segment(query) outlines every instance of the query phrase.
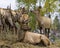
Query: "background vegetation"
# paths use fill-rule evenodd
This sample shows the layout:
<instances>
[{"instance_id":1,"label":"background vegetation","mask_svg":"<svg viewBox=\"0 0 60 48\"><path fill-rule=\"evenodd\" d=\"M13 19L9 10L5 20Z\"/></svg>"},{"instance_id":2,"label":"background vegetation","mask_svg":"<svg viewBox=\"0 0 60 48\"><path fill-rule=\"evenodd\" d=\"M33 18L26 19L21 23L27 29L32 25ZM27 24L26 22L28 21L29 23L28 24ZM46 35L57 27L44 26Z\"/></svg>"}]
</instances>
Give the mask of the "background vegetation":
<instances>
[{"instance_id":1,"label":"background vegetation","mask_svg":"<svg viewBox=\"0 0 60 48\"><path fill-rule=\"evenodd\" d=\"M56 2L58 2L59 0L39 0L38 4L39 3L39 6L42 6L44 4L44 6L40 9L40 14L41 14L41 16L45 16L45 14L50 14L46 16L48 16L51 15L51 13L53 13L56 12L58 10L58 13L60 9L58 9L57 5L56 5ZM36 8L36 4L38 0L16 0L16 3L19 3L17 5L18 6L18 10L21 7L21 4L22 6L24 5L24 7L29 11L30 7L32 7L32 9L35 9ZM28 12L29 16L31 16L31 22L30 22L30 26L31 26L32 30L36 29L36 24L35 24L37 22L35 21L35 17L33 13ZM54 25L53 25L53 28L55 28L56 29L57 28L58 29L59 27L58 27L59 25L58 25L59 23L58 23L59 21L57 22L57 21L55 21L55 20L58 20L56 19L57 17L55 18L54 23L53 23ZM53 18L54 16L52 16ZM60 6L60 4L59 5ZM42 3L42 4L41 4ZM37 7L38 7L38 6ZM57 9L57 10L56 9Z\"/></svg>"}]
</instances>

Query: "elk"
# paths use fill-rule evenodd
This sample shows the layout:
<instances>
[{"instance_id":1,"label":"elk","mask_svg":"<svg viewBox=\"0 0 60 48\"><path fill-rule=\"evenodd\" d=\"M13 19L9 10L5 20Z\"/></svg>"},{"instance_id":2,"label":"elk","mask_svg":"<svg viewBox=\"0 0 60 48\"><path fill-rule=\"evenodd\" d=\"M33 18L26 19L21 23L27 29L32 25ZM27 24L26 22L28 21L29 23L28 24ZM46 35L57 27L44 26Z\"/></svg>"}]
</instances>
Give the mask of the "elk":
<instances>
[{"instance_id":1,"label":"elk","mask_svg":"<svg viewBox=\"0 0 60 48\"><path fill-rule=\"evenodd\" d=\"M19 35L20 42L28 43L36 45L37 44L39 44L40 46L41 43L45 45L46 46L52 45L51 44L51 43L49 39L44 35L36 33L30 32L31 31L27 31L25 32L20 32L20 37Z\"/></svg>"},{"instance_id":2,"label":"elk","mask_svg":"<svg viewBox=\"0 0 60 48\"><path fill-rule=\"evenodd\" d=\"M25 30L29 29L28 26L28 24L30 20L29 14L28 16L27 11L25 11L25 8L23 8L19 11L21 12L16 13L19 15L18 22L20 23L21 27L21 29Z\"/></svg>"},{"instance_id":3,"label":"elk","mask_svg":"<svg viewBox=\"0 0 60 48\"><path fill-rule=\"evenodd\" d=\"M0 12L0 32L2 35L2 26L3 28L2 21L2 16Z\"/></svg>"},{"instance_id":4,"label":"elk","mask_svg":"<svg viewBox=\"0 0 60 48\"><path fill-rule=\"evenodd\" d=\"M50 18L43 16L40 15L39 9L38 7L35 11L31 11L35 14L36 19L38 23L41 34L42 34L42 31L41 31L44 27L45 31L45 34L48 38L49 36L49 35L51 27L51 23L52 23ZM48 29L48 33L47 31Z\"/></svg>"},{"instance_id":5,"label":"elk","mask_svg":"<svg viewBox=\"0 0 60 48\"><path fill-rule=\"evenodd\" d=\"M14 34L17 34L18 36L18 32L20 31L20 22L19 21L20 15L17 14L18 10L17 12L12 10L10 10L11 17L13 22L15 32L14 30ZM17 27L17 25L18 25L18 26Z\"/></svg>"},{"instance_id":6,"label":"elk","mask_svg":"<svg viewBox=\"0 0 60 48\"><path fill-rule=\"evenodd\" d=\"M9 9L4 9L2 8L0 10L1 11L1 15L2 15L2 24L3 24L3 27L7 31L7 28L9 26L10 29L10 27L13 28L14 25L13 25L12 18L11 18L11 15L10 16ZM7 25L9 25L7 26Z\"/></svg>"}]
</instances>

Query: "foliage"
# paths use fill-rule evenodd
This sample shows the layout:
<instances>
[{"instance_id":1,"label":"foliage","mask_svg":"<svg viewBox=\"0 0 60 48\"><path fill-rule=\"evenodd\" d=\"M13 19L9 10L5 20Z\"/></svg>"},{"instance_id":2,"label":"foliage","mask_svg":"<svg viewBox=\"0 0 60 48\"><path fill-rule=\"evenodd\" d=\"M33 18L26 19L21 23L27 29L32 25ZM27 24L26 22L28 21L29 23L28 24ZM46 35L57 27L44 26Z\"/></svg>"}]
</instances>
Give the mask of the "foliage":
<instances>
[{"instance_id":1,"label":"foliage","mask_svg":"<svg viewBox=\"0 0 60 48\"><path fill-rule=\"evenodd\" d=\"M60 28L60 23L58 17L56 16L54 20L53 26L55 27L53 28L59 30Z\"/></svg>"},{"instance_id":2,"label":"foliage","mask_svg":"<svg viewBox=\"0 0 60 48\"><path fill-rule=\"evenodd\" d=\"M60 7L60 4L59 5Z\"/></svg>"},{"instance_id":3,"label":"foliage","mask_svg":"<svg viewBox=\"0 0 60 48\"><path fill-rule=\"evenodd\" d=\"M36 4L36 0L17 0L17 4L18 3L22 2L28 6L28 9L31 4Z\"/></svg>"},{"instance_id":4,"label":"foliage","mask_svg":"<svg viewBox=\"0 0 60 48\"><path fill-rule=\"evenodd\" d=\"M31 4L31 3L35 4L36 2L36 0L17 0L18 4L19 2L23 2L27 4Z\"/></svg>"},{"instance_id":5,"label":"foliage","mask_svg":"<svg viewBox=\"0 0 60 48\"><path fill-rule=\"evenodd\" d=\"M29 23L32 29L32 32L36 27L36 19L34 14L30 12L29 13L29 17L30 15L31 19L30 23Z\"/></svg>"},{"instance_id":6,"label":"foliage","mask_svg":"<svg viewBox=\"0 0 60 48\"><path fill-rule=\"evenodd\" d=\"M60 9L57 11L60 12ZM60 3L59 6L60 8Z\"/></svg>"},{"instance_id":7,"label":"foliage","mask_svg":"<svg viewBox=\"0 0 60 48\"><path fill-rule=\"evenodd\" d=\"M50 12L54 12L54 11L56 7L56 6L55 2L59 0L46 0L43 8L42 8L40 13L42 14L40 15L44 15L46 13ZM36 6L36 4L37 0L17 0L17 3L24 2L28 7L28 9L30 5L33 4ZM43 0L38 0L40 1L39 4L40 5L42 1Z\"/></svg>"},{"instance_id":8,"label":"foliage","mask_svg":"<svg viewBox=\"0 0 60 48\"><path fill-rule=\"evenodd\" d=\"M54 12L54 11L56 7L56 5L54 3L58 0L46 0L45 3L44 7L40 9L40 15L43 16L45 15L43 14L50 12ZM27 5L25 7L27 6L28 7L27 11L31 5L32 4L34 4L34 6L35 4L34 9L36 5L37 0L17 0L17 2L19 5L21 1L22 2ZM31 18L30 27L31 25L32 30L36 29L35 28L36 20L35 21L35 16L31 13L29 13L29 15ZM43 2L40 0L40 2L39 3ZM39 4L39 5L40 5L41 4Z\"/></svg>"},{"instance_id":9,"label":"foliage","mask_svg":"<svg viewBox=\"0 0 60 48\"><path fill-rule=\"evenodd\" d=\"M54 3L58 0L46 0L46 1L44 6L45 12L54 12L55 7L56 9L56 4Z\"/></svg>"},{"instance_id":10,"label":"foliage","mask_svg":"<svg viewBox=\"0 0 60 48\"><path fill-rule=\"evenodd\" d=\"M56 7L55 2L59 0L46 0L45 3L44 7L42 9L41 14L43 11L43 14L47 12L53 12ZM25 3L28 7L32 4L36 5L37 0L15 0L18 2L16 3L24 2L24 5ZM43 0L38 0L40 1L39 4L40 6L40 4L42 1Z\"/></svg>"}]
</instances>

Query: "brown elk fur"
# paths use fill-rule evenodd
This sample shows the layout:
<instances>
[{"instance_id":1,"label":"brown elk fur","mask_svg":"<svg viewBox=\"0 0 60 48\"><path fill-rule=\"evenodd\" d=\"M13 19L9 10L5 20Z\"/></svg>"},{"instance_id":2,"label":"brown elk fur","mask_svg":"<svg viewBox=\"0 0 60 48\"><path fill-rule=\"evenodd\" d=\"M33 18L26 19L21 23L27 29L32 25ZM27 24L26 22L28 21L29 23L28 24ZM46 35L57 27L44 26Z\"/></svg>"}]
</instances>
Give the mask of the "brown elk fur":
<instances>
[{"instance_id":1,"label":"brown elk fur","mask_svg":"<svg viewBox=\"0 0 60 48\"><path fill-rule=\"evenodd\" d=\"M6 32L9 25L9 29L11 27L12 28L14 26L13 23L11 16L9 9L0 8L0 13L2 17L3 28L5 28ZM7 27L7 25L8 25L8 26Z\"/></svg>"},{"instance_id":2,"label":"brown elk fur","mask_svg":"<svg viewBox=\"0 0 60 48\"><path fill-rule=\"evenodd\" d=\"M45 46L46 44L46 46L50 45L51 42L50 41L45 35L35 33L27 31L26 33L25 31L25 36L23 40L23 42L28 43L35 44L39 43L40 44L42 40Z\"/></svg>"},{"instance_id":3,"label":"brown elk fur","mask_svg":"<svg viewBox=\"0 0 60 48\"><path fill-rule=\"evenodd\" d=\"M47 33L49 34L51 26L51 22L52 23L50 18L43 16L40 15L39 9L34 10L36 11L31 11L37 16L35 16L39 26L40 31L42 28L47 29L48 29L49 32ZM48 35L47 35L48 37L50 36ZM45 34L46 34L46 33L45 32Z\"/></svg>"},{"instance_id":4,"label":"brown elk fur","mask_svg":"<svg viewBox=\"0 0 60 48\"><path fill-rule=\"evenodd\" d=\"M29 20L29 18L28 14L22 14L21 18L20 16L20 21L23 22L24 20L24 22L28 20Z\"/></svg>"},{"instance_id":5,"label":"brown elk fur","mask_svg":"<svg viewBox=\"0 0 60 48\"><path fill-rule=\"evenodd\" d=\"M51 19L47 17L43 16L39 16L40 19L39 19L42 26L42 27L46 28L50 28L51 26Z\"/></svg>"},{"instance_id":6,"label":"brown elk fur","mask_svg":"<svg viewBox=\"0 0 60 48\"><path fill-rule=\"evenodd\" d=\"M41 35L41 40L43 41L44 45L47 45L45 46L50 45L51 45L51 43L49 39L44 35Z\"/></svg>"}]
</instances>

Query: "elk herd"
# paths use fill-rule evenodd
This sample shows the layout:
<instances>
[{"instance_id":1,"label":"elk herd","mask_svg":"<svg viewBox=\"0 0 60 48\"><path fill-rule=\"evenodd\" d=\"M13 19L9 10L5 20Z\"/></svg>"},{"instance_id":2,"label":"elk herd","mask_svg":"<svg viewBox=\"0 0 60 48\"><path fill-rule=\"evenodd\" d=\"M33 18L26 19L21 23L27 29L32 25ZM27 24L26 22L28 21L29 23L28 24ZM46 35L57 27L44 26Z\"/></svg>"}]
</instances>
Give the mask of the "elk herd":
<instances>
[{"instance_id":1,"label":"elk herd","mask_svg":"<svg viewBox=\"0 0 60 48\"><path fill-rule=\"evenodd\" d=\"M50 41L48 37L49 37L49 34L51 26L51 19L47 17L43 16L40 15L38 10L32 11L30 12L33 12L35 15L36 19L38 23L39 29L41 34L35 33L34 33L30 31L32 29L28 26L29 20L30 22L30 17L27 13L27 12L24 11L24 8L23 8L20 10L11 10L11 8L3 9L5 8L0 8L0 35L4 30L4 32L8 32L8 30L12 31L13 35L14 34L20 35L19 38L20 36L20 41L23 40L21 41L33 44L36 44L41 42L42 40L47 47L48 44L49 46L51 42ZM45 30L44 34L45 33L43 36L42 32L42 28L43 29ZM21 30L24 30L22 33ZM17 33L21 32L20 33L20 34ZM48 31L47 32L47 30L48 30ZM22 34L23 35L21 35L21 34Z\"/></svg>"}]
</instances>

